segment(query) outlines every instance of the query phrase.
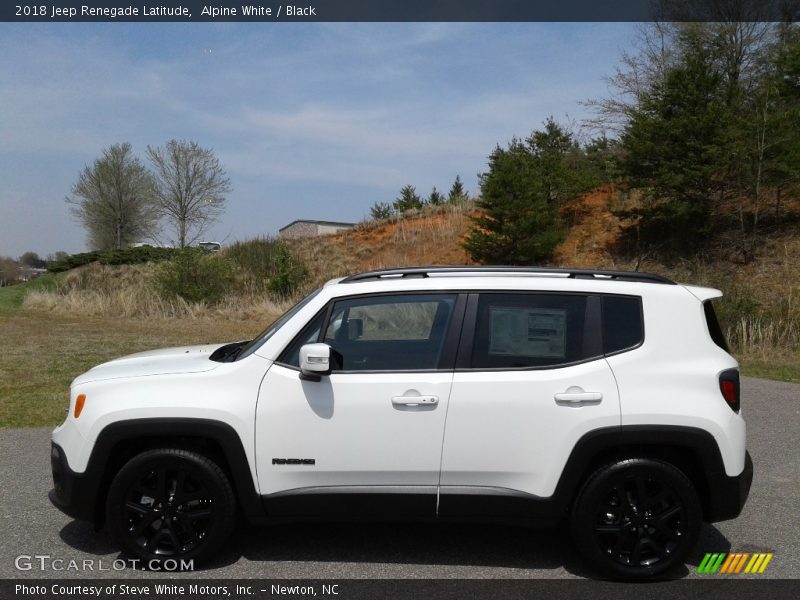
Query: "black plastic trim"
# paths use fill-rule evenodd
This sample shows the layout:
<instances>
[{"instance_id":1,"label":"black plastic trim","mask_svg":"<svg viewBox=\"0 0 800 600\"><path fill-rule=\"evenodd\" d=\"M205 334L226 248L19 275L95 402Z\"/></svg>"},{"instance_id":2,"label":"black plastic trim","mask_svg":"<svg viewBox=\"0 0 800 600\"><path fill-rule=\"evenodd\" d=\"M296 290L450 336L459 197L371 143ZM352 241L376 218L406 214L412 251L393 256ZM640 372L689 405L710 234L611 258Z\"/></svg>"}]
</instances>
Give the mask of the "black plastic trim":
<instances>
[{"instance_id":1,"label":"black plastic trim","mask_svg":"<svg viewBox=\"0 0 800 600\"><path fill-rule=\"evenodd\" d=\"M75 518L85 520L102 521L102 512L104 508L104 487L109 481L107 468L122 466L110 462L116 447L123 442L154 437L167 439L164 445L169 446L171 441L179 443L181 438L206 439L214 442L220 447L224 455L240 506L245 516L253 520L263 517L263 510L255 487L242 441L230 425L216 420L187 418L145 418L112 423L101 431L95 443L85 472L78 474L69 469L63 451L59 448L61 459L61 489L54 489L50 495L51 501L63 512Z\"/></svg>"},{"instance_id":2,"label":"black plastic trim","mask_svg":"<svg viewBox=\"0 0 800 600\"><path fill-rule=\"evenodd\" d=\"M382 486L325 486L294 489L261 496L265 511L270 519L334 519L343 518L355 520L362 519L405 519L409 518L432 519L436 516L437 486Z\"/></svg>"}]
</instances>

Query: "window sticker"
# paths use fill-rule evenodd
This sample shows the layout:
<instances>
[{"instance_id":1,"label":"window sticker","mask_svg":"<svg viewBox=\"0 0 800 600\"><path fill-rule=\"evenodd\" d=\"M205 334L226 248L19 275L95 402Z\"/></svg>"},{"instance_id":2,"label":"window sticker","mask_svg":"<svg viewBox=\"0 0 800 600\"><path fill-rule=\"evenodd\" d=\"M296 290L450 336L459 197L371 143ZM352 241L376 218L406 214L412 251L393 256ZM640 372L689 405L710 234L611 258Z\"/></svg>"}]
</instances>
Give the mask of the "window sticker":
<instances>
[{"instance_id":1,"label":"window sticker","mask_svg":"<svg viewBox=\"0 0 800 600\"><path fill-rule=\"evenodd\" d=\"M490 334L489 355L508 356L509 355L531 357L566 358L566 310L562 309L496 307L490 307Z\"/></svg>"}]
</instances>

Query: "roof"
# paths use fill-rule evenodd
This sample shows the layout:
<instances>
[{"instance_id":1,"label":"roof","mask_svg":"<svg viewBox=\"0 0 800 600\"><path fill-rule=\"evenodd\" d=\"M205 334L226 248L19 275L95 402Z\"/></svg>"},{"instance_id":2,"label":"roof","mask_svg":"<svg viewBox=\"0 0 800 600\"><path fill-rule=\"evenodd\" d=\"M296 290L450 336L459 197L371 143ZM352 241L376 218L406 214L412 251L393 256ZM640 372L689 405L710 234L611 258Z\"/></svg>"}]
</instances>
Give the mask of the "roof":
<instances>
[{"instance_id":1,"label":"roof","mask_svg":"<svg viewBox=\"0 0 800 600\"><path fill-rule=\"evenodd\" d=\"M302 219L298 219L290 223L279 229L279 232L283 231L296 224L300 223L304 223L322 225L336 226L341 227L354 227L356 223L344 222L339 222L319 220Z\"/></svg>"}]
</instances>

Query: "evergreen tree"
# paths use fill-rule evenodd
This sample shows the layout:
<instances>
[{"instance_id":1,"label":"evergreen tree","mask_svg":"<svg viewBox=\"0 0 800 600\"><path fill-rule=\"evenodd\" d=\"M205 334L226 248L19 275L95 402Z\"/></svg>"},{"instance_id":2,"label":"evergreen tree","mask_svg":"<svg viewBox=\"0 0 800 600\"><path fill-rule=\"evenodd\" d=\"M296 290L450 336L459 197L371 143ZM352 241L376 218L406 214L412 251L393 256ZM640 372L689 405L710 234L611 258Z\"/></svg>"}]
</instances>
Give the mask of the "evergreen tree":
<instances>
[{"instance_id":1,"label":"evergreen tree","mask_svg":"<svg viewBox=\"0 0 800 600\"><path fill-rule=\"evenodd\" d=\"M637 220L641 239L648 244L671 250L696 247L706 238L711 226L712 203L723 190L724 183L717 177L725 164L723 148L726 137L725 124L729 114L725 101L725 89L722 76L715 64L715 57L700 36L695 36L690 29L684 42L685 51L680 65L668 70L663 82L655 84L642 100L625 129L621 141L624 151L621 167L631 185L646 192L641 208L618 214Z\"/></svg>"},{"instance_id":2,"label":"evergreen tree","mask_svg":"<svg viewBox=\"0 0 800 600\"><path fill-rule=\"evenodd\" d=\"M536 131L525 141L514 139L505 150L497 146L489 158L489 170L480 177L481 195L478 205L481 214L473 218L475 225L463 245L474 259L484 263L530 265L548 260L556 247L564 238L566 227L560 213L563 203L573 198L593 185L581 166L586 164L585 157L570 133L549 118L542 131Z\"/></svg>"},{"instance_id":3,"label":"evergreen tree","mask_svg":"<svg viewBox=\"0 0 800 600\"><path fill-rule=\"evenodd\" d=\"M427 200L427 204L434 206L437 206L445 203L445 199L443 195L437 190L436 186L434 186Z\"/></svg>"},{"instance_id":4,"label":"evergreen tree","mask_svg":"<svg viewBox=\"0 0 800 600\"><path fill-rule=\"evenodd\" d=\"M387 219L393 216L395 212L393 208L390 204L382 202L377 202L371 207L370 211L372 219L379 220Z\"/></svg>"},{"instance_id":5,"label":"evergreen tree","mask_svg":"<svg viewBox=\"0 0 800 600\"><path fill-rule=\"evenodd\" d=\"M393 206L396 211L401 213L406 211L418 209L422 208L423 204L421 199L417 193L415 187L409 184L403 187L400 192L400 196L394 201Z\"/></svg>"},{"instance_id":6,"label":"evergreen tree","mask_svg":"<svg viewBox=\"0 0 800 600\"><path fill-rule=\"evenodd\" d=\"M457 204L469 199L469 193L465 190L459 174L457 176L447 196L447 202L451 204Z\"/></svg>"}]
</instances>

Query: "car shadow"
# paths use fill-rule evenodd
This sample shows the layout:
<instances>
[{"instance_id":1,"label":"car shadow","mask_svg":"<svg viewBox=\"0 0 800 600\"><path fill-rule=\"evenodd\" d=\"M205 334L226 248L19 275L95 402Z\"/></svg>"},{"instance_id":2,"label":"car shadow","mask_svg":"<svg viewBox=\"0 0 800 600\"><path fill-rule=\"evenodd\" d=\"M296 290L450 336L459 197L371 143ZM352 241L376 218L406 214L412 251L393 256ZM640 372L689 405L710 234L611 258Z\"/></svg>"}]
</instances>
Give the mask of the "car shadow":
<instances>
[{"instance_id":1,"label":"car shadow","mask_svg":"<svg viewBox=\"0 0 800 600\"><path fill-rule=\"evenodd\" d=\"M292 523L257 527L244 523L238 525L230 543L210 562L196 569L213 577L213 571L231 566L243 558L252 562L303 562L459 566L521 570L564 570L576 577L598 579L598 574L586 565L571 541L565 525L555 529L531 529L509 525L462 523ZM79 551L97 555L113 553L118 549L106 531L96 532L91 525L75 521L64 527L60 534L65 543ZM698 566L707 551L728 551L732 544L712 525L704 524L698 545L687 561L689 567ZM682 579L690 574L690 569L685 566L670 574L670 579Z\"/></svg>"},{"instance_id":2,"label":"car shadow","mask_svg":"<svg viewBox=\"0 0 800 600\"><path fill-rule=\"evenodd\" d=\"M98 556L110 554L118 551L118 547L106 530L96 530L93 524L83 521L71 521L60 530L59 535L63 542L72 548L81 552Z\"/></svg>"}]
</instances>

